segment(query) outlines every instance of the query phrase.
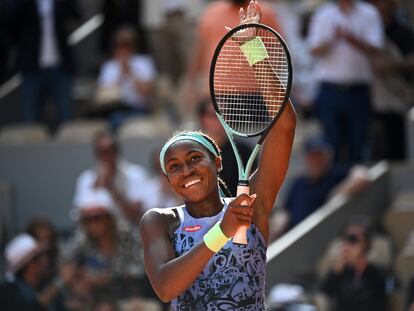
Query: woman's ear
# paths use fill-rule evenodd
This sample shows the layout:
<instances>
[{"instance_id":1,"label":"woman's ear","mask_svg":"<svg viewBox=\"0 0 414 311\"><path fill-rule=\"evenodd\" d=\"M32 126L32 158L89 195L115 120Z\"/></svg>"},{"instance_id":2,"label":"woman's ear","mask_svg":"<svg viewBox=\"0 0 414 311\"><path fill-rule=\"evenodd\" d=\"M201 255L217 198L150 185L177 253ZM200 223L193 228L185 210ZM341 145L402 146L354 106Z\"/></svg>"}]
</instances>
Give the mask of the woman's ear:
<instances>
[{"instance_id":1,"label":"woman's ear","mask_svg":"<svg viewBox=\"0 0 414 311\"><path fill-rule=\"evenodd\" d=\"M168 182L166 183L170 183L169 179L167 174L163 173L162 174L163 178Z\"/></svg>"},{"instance_id":2,"label":"woman's ear","mask_svg":"<svg viewBox=\"0 0 414 311\"><path fill-rule=\"evenodd\" d=\"M222 164L222 158L220 156L216 156L215 158L216 168L217 166L217 171L219 174L222 170L223 169Z\"/></svg>"}]
</instances>

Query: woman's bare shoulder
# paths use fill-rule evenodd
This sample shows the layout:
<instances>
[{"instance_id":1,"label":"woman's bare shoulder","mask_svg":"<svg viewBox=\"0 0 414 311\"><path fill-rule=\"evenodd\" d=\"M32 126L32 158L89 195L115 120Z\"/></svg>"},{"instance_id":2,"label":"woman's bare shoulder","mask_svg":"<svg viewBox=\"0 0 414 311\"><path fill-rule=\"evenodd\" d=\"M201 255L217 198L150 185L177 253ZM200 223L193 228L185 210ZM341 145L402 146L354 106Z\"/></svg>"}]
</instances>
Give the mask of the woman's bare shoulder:
<instances>
[{"instance_id":1,"label":"woman's bare shoulder","mask_svg":"<svg viewBox=\"0 0 414 311\"><path fill-rule=\"evenodd\" d=\"M181 206L177 207L165 208L155 208L151 209L144 213L141 220L140 227L141 232L146 231L162 230L163 231L167 230L170 236L179 225L180 221L177 209L181 208Z\"/></svg>"}]
</instances>

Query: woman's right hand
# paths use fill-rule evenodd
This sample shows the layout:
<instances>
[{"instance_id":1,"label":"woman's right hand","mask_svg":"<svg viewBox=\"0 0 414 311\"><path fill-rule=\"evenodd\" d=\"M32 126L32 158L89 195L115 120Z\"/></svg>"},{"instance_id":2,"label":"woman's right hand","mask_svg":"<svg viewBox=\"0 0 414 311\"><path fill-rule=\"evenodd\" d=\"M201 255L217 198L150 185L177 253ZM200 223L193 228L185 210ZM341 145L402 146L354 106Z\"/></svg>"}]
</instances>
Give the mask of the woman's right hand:
<instances>
[{"instance_id":1,"label":"woman's right hand","mask_svg":"<svg viewBox=\"0 0 414 311\"><path fill-rule=\"evenodd\" d=\"M251 195L247 194L241 194L234 199L234 200L230 202L223 218L220 225L222 231L228 238L233 237L237 230L241 226L250 226L252 219L253 213L254 213L252 205L257 196L255 194Z\"/></svg>"}]
</instances>

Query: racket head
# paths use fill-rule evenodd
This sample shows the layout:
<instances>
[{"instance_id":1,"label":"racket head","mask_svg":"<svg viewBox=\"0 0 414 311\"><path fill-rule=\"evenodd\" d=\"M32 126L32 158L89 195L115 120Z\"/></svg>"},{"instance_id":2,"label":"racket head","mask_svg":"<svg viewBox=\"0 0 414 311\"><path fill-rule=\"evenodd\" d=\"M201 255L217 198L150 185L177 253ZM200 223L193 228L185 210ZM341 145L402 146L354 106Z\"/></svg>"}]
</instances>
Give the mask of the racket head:
<instances>
[{"instance_id":1,"label":"racket head","mask_svg":"<svg viewBox=\"0 0 414 311\"><path fill-rule=\"evenodd\" d=\"M210 68L210 92L213 105L220 118L221 122L231 130L234 135L245 137L252 137L262 134L263 139L266 131L272 127L282 113L290 94L292 79L292 69L290 53L284 40L275 30L265 25L257 23L246 23L238 26L229 31L220 41L213 56ZM249 63L240 46L255 37L260 37L266 49L268 55L269 69L274 72L261 70L255 75L253 67ZM276 94L274 102L265 104L262 91L267 92L263 87L264 82L275 72L283 88L282 92ZM255 36L244 37L239 34L248 31L254 31ZM258 81L257 77L263 81Z\"/></svg>"}]
</instances>

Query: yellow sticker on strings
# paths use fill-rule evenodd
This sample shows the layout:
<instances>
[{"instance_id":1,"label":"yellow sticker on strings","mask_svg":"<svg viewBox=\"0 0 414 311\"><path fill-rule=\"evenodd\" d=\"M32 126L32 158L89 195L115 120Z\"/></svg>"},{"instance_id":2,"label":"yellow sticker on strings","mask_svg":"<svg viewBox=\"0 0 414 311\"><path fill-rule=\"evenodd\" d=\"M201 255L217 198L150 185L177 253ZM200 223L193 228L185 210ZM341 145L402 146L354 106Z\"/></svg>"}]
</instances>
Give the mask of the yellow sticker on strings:
<instances>
[{"instance_id":1,"label":"yellow sticker on strings","mask_svg":"<svg viewBox=\"0 0 414 311\"><path fill-rule=\"evenodd\" d=\"M247 42L240 46L240 47L250 66L252 66L257 63L269 57L265 46L260 37L255 37L255 38Z\"/></svg>"}]
</instances>

